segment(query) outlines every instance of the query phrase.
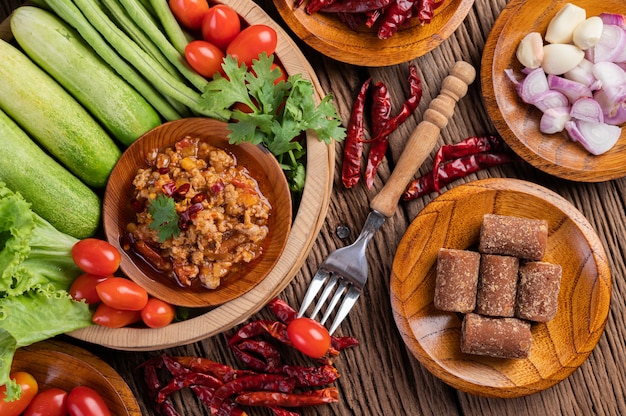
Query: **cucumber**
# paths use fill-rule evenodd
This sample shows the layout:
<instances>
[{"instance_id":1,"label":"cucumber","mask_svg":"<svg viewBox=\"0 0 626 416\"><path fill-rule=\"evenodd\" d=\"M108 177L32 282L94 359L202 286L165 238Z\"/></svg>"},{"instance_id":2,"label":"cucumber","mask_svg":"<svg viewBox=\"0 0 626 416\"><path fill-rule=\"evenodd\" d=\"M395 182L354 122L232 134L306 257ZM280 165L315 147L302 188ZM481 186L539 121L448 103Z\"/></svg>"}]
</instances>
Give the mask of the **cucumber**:
<instances>
[{"instance_id":1,"label":"cucumber","mask_svg":"<svg viewBox=\"0 0 626 416\"><path fill-rule=\"evenodd\" d=\"M97 121L61 86L19 50L7 42L0 40L0 108L22 128L30 137L36 141L59 161L63 165L88 185L97 188L103 188L106 184L109 175L121 154L120 148Z\"/></svg>"},{"instance_id":2,"label":"cucumber","mask_svg":"<svg viewBox=\"0 0 626 416\"><path fill-rule=\"evenodd\" d=\"M4 112L0 111L0 143L4 152L0 160L0 181L4 182L8 188L15 192L19 192L31 205L31 209L60 231L79 239L93 236L99 228L101 217L101 202L99 197L86 185L46 153L11 119Z\"/></svg>"},{"instance_id":3,"label":"cucumber","mask_svg":"<svg viewBox=\"0 0 626 416\"><path fill-rule=\"evenodd\" d=\"M36 7L22 6L14 11L10 22L13 35L24 52L59 83L97 119L118 142L125 146L132 144L137 138L149 130L161 124L160 116L148 102L93 51L75 30L51 13Z\"/></svg>"}]
</instances>

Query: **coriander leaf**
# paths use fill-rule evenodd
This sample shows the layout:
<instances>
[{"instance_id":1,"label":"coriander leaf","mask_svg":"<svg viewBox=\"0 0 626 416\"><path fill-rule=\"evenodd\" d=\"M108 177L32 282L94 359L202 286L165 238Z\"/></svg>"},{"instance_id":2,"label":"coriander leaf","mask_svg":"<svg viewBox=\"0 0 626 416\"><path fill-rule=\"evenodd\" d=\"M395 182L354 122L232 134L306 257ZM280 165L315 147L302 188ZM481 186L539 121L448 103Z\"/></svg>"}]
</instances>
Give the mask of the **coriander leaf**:
<instances>
[{"instance_id":1,"label":"coriander leaf","mask_svg":"<svg viewBox=\"0 0 626 416\"><path fill-rule=\"evenodd\" d=\"M159 242L163 242L170 238L177 237L180 232L178 225L178 215L175 208L175 201L171 198L159 193L155 199L151 201L147 209L154 220L149 224L149 228L158 232Z\"/></svg>"},{"instance_id":2,"label":"coriander leaf","mask_svg":"<svg viewBox=\"0 0 626 416\"><path fill-rule=\"evenodd\" d=\"M252 108L256 108L249 94L245 81L245 75L247 71L247 67L243 64L240 66L235 58L231 56L226 56L222 65L226 78L218 73L214 76L213 80L207 83L206 87L202 94L200 104L204 108L222 114L228 113L227 119L231 114L230 107L234 104L238 102L246 104Z\"/></svg>"}]
</instances>

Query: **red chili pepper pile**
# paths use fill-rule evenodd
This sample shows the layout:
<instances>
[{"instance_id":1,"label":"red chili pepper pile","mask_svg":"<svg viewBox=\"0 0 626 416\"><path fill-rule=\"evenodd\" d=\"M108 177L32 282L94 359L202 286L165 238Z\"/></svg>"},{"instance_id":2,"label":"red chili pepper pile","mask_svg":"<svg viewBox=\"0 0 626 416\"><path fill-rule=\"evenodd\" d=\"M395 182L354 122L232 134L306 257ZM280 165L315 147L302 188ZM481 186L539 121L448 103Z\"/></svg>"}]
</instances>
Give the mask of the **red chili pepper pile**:
<instances>
[{"instance_id":1,"label":"red chili pepper pile","mask_svg":"<svg viewBox=\"0 0 626 416\"><path fill-rule=\"evenodd\" d=\"M453 145L444 145L438 151L434 159L433 170L427 174L412 181L407 188L403 195L403 201L412 200L432 192L439 192L440 187L465 176L483 169L519 160L503 143L499 137L490 135L478 137L473 136Z\"/></svg>"},{"instance_id":2,"label":"red chili pepper pile","mask_svg":"<svg viewBox=\"0 0 626 416\"><path fill-rule=\"evenodd\" d=\"M156 409L161 416L179 416L169 399L170 395L184 388L190 388L205 405L210 408L211 415L246 415L241 406L263 406L269 408L278 416L298 416L285 408L319 405L338 401L338 389L330 385L340 376L331 361L342 349L358 345L358 341L351 337L331 337L331 347L328 354L318 361L318 365L302 366L283 363L279 345L291 346L286 330L288 323L295 319L297 314L288 304L276 298L267 305L278 321L262 320L252 321L235 332L229 340L229 346L240 360L248 366L244 371L201 357L177 357L165 355L150 360L143 364L144 378ZM158 373L168 373L169 379L163 383Z\"/></svg>"},{"instance_id":3,"label":"red chili pepper pile","mask_svg":"<svg viewBox=\"0 0 626 416\"><path fill-rule=\"evenodd\" d=\"M420 24L430 23L434 15L434 10L443 4L443 0L438 1L432 0L310 0L305 9L307 13L312 14L317 12L337 14L338 18L353 30L364 24L371 28L378 24L377 35L380 39L387 39L394 35L401 26L408 23L414 16L418 19ZM299 7L305 0L296 0L294 8Z\"/></svg>"},{"instance_id":4,"label":"red chili pepper pile","mask_svg":"<svg viewBox=\"0 0 626 416\"><path fill-rule=\"evenodd\" d=\"M371 110L371 131L372 137L369 141L364 139L364 115L366 108L367 95L372 79L367 79L363 84L353 105L348 125L346 138L344 144L342 167L342 181L345 187L350 188L355 186L360 179L361 171L361 159L365 142L371 143L368 155L367 166L365 172L366 187L371 188L378 168L386 152L388 145L388 136L414 112L418 105L422 95L422 86L415 65L410 64L408 80L410 88L410 94L396 115L392 117L391 99L386 85L381 81L375 82L373 86Z\"/></svg>"}]
</instances>

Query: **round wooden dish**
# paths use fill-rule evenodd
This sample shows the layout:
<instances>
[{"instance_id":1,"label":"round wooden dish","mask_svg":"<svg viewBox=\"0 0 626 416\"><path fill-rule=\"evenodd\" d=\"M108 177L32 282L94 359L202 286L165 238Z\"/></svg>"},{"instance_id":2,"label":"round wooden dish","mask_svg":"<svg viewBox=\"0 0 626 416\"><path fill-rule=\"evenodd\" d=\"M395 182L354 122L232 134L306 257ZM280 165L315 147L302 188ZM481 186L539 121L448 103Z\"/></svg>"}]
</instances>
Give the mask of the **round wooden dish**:
<instances>
[{"instance_id":1,"label":"round wooden dish","mask_svg":"<svg viewBox=\"0 0 626 416\"><path fill-rule=\"evenodd\" d=\"M120 268L129 278L143 287L152 295L177 306L196 307L215 306L231 300L250 290L267 276L278 260L284 249L290 229L292 214L291 195L286 178L276 158L265 148L247 143L239 145L229 145L227 136L229 131L226 123L206 118L186 118L163 124L149 131L128 147L114 168L108 182L103 203L103 216L104 230L108 241L122 253ZM266 197L272 209L268 225L269 233L263 244L263 252L259 258L245 266L241 273L236 272L222 280L220 286L211 290L200 287L181 287L174 279L155 269L133 252L124 250L121 245L127 224L135 221L135 213L130 203L133 190L132 183L139 168L146 168L146 155L155 149L163 150L187 136L200 139L235 156L238 166L244 166L258 182L261 193Z\"/></svg>"},{"instance_id":2,"label":"round wooden dish","mask_svg":"<svg viewBox=\"0 0 626 416\"><path fill-rule=\"evenodd\" d=\"M103 397L112 415L121 416L141 416L140 408L130 388L113 368L96 356L81 348L58 340L48 340L17 349L12 364L12 371L25 371L33 375L39 384L39 391L54 387L62 389L68 392L75 386L86 386L94 389Z\"/></svg>"},{"instance_id":3,"label":"round wooden dish","mask_svg":"<svg viewBox=\"0 0 626 416\"><path fill-rule=\"evenodd\" d=\"M325 220L333 184L335 149L318 140L314 133L308 133L306 140L306 162L307 174L304 189L299 207L295 215L284 252L268 276L252 289L239 297L214 308L194 310L197 316L159 329L129 328L110 329L96 325L71 332L69 335L78 339L114 349L134 351L156 350L195 342L215 335L230 329L243 322L259 310L288 285L307 259L309 253ZM303 78L311 81L315 88L315 98L318 102L325 94L312 68L300 50L286 32L257 5L249 0L236 0L228 2L246 22L266 24L276 30L278 35L278 45L275 53L288 74L302 74Z\"/></svg>"},{"instance_id":4,"label":"round wooden dish","mask_svg":"<svg viewBox=\"0 0 626 416\"><path fill-rule=\"evenodd\" d=\"M388 39L382 40L377 37L377 25L370 29L364 26L355 32L338 19L335 14L317 12L311 15L304 10L308 0L294 10L294 0L273 0L282 17L295 34L310 46L327 56L339 61L359 66L388 66L409 61L427 53L435 48L452 34L464 20L475 0L446 0L435 12L432 20L429 24L420 25L417 19L411 19L409 24L400 28L397 33Z\"/></svg>"},{"instance_id":5,"label":"round wooden dish","mask_svg":"<svg viewBox=\"0 0 626 416\"><path fill-rule=\"evenodd\" d=\"M542 134L539 129L541 111L521 101L516 92L514 86L505 74L505 69L513 69L517 75L522 68L515 55L520 41L529 32L536 31L544 35L551 18L568 2L564 0L545 1L541 0L513 0L506 6L497 19L488 37L484 50L481 67L481 80L486 109L496 128L508 145L519 155L533 166L549 174L569 180L585 182L597 182L615 179L626 175L626 166L623 162L626 155L626 131L624 131L615 146L605 154L597 156L591 155L581 145L570 140L565 132L550 135ZM595 16L603 12L624 13L624 0L609 0L603 1L581 0L574 3L587 11L587 16Z\"/></svg>"},{"instance_id":6,"label":"round wooden dish","mask_svg":"<svg viewBox=\"0 0 626 416\"><path fill-rule=\"evenodd\" d=\"M434 375L453 387L472 394L490 397L512 398L532 394L551 387L566 378L584 362L601 337L609 311L611 292L611 280L608 262L602 245L591 226L581 213L566 200L550 190L528 182L512 179L487 179L460 186L445 193L434 200L416 217L401 240L392 266L391 285L391 300L394 317L402 338L413 355ZM534 323L531 328L533 342L529 359L509 360L460 353L461 314L438 311L433 304L438 248L473 249L477 246L482 216L487 213L548 220L549 232L545 261L560 264L563 268L557 316L545 324Z\"/></svg>"}]
</instances>

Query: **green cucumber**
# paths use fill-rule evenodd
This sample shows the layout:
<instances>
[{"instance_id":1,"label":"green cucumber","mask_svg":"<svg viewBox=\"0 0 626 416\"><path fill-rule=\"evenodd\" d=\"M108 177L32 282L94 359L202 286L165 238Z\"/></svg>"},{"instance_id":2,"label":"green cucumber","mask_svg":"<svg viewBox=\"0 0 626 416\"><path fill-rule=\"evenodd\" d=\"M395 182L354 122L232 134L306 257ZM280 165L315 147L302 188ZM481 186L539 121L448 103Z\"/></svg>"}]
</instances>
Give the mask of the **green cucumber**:
<instances>
[{"instance_id":1,"label":"green cucumber","mask_svg":"<svg viewBox=\"0 0 626 416\"><path fill-rule=\"evenodd\" d=\"M120 149L100 124L61 86L19 50L7 42L0 40L0 108L10 117L32 138L55 157L58 161L88 185L97 188L103 188L106 184L109 175L121 154Z\"/></svg>"},{"instance_id":2,"label":"green cucumber","mask_svg":"<svg viewBox=\"0 0 626 416\"><path fill-rule=\"evenodd\" d=\"M99 121L118 142L125 146L132 144L137 138L149 130L161 124L160 116L152 106L133 88L124 80L89 47L75 30L51 13L39 8L30 6L21 6L13 12L10 23L13 35L24 52L59 83Z\"/></svg>"},{"instance_id":3,"label":"green cucumber","mask_svg":"<svg viewBox=\"0 0 626 416\"><path fill-rule=\"evenodd\" d=\"M31 205L31 209L60 231L80 239L93 236L100 226L101 212L101 200L93 191L45 152L11 119L4 112L0 111L0 143L4 152L0 160L0 181L4 182L8 188L15 192L19 192Z\"/></svg>"}]
</instances>

